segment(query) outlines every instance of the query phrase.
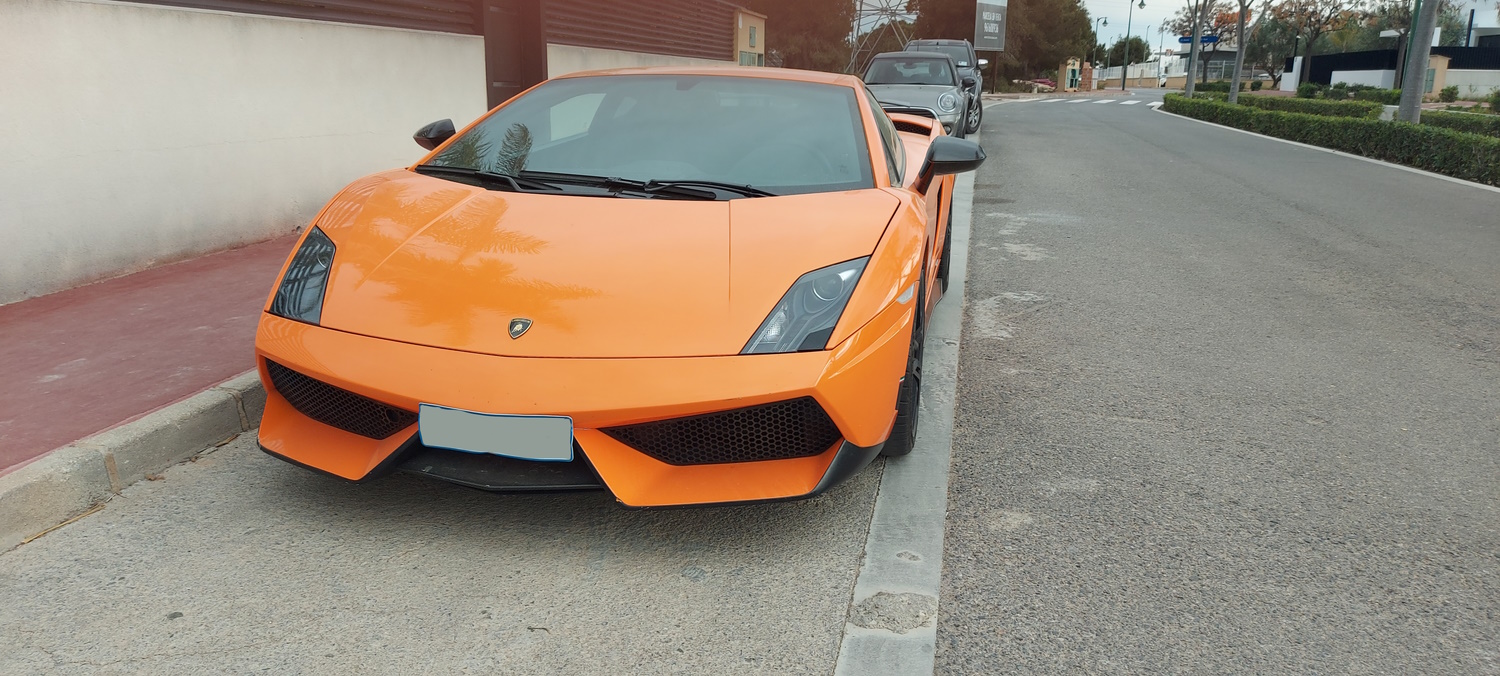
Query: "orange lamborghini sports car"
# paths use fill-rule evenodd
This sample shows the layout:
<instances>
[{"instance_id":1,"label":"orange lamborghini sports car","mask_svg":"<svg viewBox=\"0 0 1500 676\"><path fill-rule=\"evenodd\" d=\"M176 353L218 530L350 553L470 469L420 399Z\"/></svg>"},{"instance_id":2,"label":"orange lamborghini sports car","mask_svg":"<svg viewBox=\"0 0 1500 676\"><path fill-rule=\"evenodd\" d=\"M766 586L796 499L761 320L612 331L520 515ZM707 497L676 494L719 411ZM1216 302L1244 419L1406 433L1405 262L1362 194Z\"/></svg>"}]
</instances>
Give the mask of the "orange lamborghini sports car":
<instances>
[{"instance_id":1,"label":"orange lamborghini sports car","mask_svg":"<svg viewBox=\"0 0 1500 676\"><path fill-rule=\"evenodd\" d=\"M258 439L266 453L353 482L402 471L496 491L606 489L623 505L645 507L790 499L816 495L856 473L876 456L909 453L916 435L924 321L947 285L953 177L984 161L979 145L950 137L930 118L886 114L855 77L770 68L636 68L549 79L498 107L459 132L446 119L420 129L415 140L431 152L415 165L362 178L344 189L315 217L286 263L259 322L255 354L268 399Z\"/></svg>"}]
</instances>

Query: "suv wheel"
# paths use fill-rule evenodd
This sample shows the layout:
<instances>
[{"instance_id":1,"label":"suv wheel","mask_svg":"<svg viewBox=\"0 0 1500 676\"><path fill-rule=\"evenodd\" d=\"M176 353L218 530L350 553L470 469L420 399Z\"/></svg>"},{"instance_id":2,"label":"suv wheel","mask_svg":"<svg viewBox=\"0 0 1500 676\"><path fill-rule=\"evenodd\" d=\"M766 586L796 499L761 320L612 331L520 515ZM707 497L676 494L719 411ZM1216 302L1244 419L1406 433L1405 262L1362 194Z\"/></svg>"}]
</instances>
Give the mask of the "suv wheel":
<instances>
[{"instance_id":1,"label":"suv wheel","mask_svg":"<svg viewBox=\"0 0 1500 676\"><path fill-rule=\"evenodd\" d=\"M976 96L972 102L969 110L966 116L967 125L965 130L965 135L978 132L982 122L983 107L981 98Z\"/></svg>"}]
</instances>

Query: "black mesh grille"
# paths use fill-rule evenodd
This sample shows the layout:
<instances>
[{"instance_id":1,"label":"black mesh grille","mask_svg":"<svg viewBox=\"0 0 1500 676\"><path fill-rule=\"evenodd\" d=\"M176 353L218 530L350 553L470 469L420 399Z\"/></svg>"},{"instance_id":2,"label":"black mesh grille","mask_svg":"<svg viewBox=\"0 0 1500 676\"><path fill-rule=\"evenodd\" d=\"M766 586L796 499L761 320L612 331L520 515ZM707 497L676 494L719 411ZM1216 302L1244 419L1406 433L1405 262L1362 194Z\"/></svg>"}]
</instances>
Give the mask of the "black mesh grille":
<instances>
[{"instance_id":1,"label":"black mesh grille","mask_svg":"<svg viewBox=\"0 0 1500 676\"><path fill-rule=\"evenodd\" d=\"M267 359L266 366L275 390L297 410L310 418L333 427L373 439L385 439L416 422L418 414L390 406L317 380Z\"/></svg>"},{"instance_id":2,"label":"black mesh grille","mask_svg":"<svg viewBox=\"0 0 1500 676\"><path fill-rule=\"evenodd\" d=\"M841 438L840 432L819 404L811 396L798 399L702 415L603 429L604 433L633 448L664 462L675 465L692 465L759 461L813 456L825 451Z\"/></svg>"},{"instance_id":3,"label":"black mesh grille","mask_svg":"<svg viewBox=\"0 0 1500 676\"><path fill-rule=\"evenodd\" d=\"M935 118L935 112L929 109L918 107L892 106L881 106L888 113L906 114L911 115L929 118Z\"/></svg>"},{"instance_id":4,"label":"black mesh grille","mask_svg":"<svg viewBox=\"0 0 1500 676\"><path fill-rule=\"evenodd\" d=\"M918 134L924 136L928 136L931 131L929 126L898 120L893 120L893 124L898 131Z\"/></svg>"}]
</instances>

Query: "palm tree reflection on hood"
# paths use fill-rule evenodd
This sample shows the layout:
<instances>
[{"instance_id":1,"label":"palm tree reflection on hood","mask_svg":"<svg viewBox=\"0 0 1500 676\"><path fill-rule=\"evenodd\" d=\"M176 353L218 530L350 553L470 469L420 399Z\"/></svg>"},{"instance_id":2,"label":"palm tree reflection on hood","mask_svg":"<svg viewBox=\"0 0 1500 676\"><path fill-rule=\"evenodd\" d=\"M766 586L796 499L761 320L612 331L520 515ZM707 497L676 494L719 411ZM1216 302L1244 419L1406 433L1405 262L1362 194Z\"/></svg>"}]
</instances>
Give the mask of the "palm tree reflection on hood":
<instances>
[{"instance_id":1,"label":"palm tree reflection on hood","mask_svg":"<svg viewBox=\"0 0 1500 676\"><path fill-rule=\"evenodd\" d=\"M402 340L465 349L491 349L500 344L491 340L506 336L505 329L511 318L523 316L550 327L568 330L576 326L560 305L565 301L596 297L601 291L586 286L518 277L518 257L539 254L550 244L541 237L500 227L509 208L508 195L415 176L363 185L357 194L346 193L328 211L337 213L337 219L323 219L338 248L335 265L355 272L355 284L336 283L334 293L347 293L355 305L369 311L376 296L375 309L389 302L404 320L391 324L377 316L343 317L362 326L329 326ZM486 336L475 336L478 327L487 327ZM524 163L524 144L516 155ZM497 327L495 336L488 336L488 327ZM330 297L330 308L339 302Z\"/></svg>"},{"instance_id":2,"label":"palm tree reflection on hood","mask_svg":"<svg viewBox=\"0 0 1500 676\"><path fill-rule=\"evenodd\" d=\"M389 289L385 298L404 307L413 327L441 327L447 341L454 346L475 346L475 325L488 324L500 327L497 337L504 335L504 328L513 317L528 317L539 323L566 330L574 328L574 324L558 305L563 301L597 297L599 290L583 286L517 277L516 257L539 254L549 243L532 235L498 228L509 205L499 195L477 195L438 219L394 253L382 267L379 277ZM494 346L482 337L477 342Z\"/></svg>"}]
</instances>

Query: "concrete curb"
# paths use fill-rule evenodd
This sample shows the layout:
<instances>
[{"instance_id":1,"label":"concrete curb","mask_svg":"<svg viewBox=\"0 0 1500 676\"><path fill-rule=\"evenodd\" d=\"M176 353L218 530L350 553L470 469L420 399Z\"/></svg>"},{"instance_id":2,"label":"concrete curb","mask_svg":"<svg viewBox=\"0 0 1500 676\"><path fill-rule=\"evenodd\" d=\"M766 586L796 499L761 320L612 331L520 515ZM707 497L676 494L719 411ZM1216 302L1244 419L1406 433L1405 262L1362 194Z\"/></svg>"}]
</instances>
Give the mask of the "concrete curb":
<instances>
[{"instance_id":1,"label":"concrete curb","mask_svg":"<svg viewBox=\"0 0 1500 676\"><path fill-rule=\"evenodd\" d=\"M56 450L0 478L0 552L4 552L102 505L129 485L258 426L266 396L257 371L251 370L136 420L105 431Z\"/></svg>"}]
</instances>

